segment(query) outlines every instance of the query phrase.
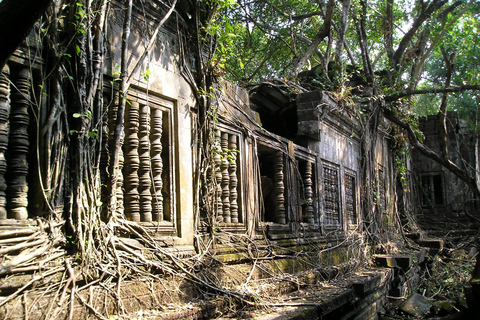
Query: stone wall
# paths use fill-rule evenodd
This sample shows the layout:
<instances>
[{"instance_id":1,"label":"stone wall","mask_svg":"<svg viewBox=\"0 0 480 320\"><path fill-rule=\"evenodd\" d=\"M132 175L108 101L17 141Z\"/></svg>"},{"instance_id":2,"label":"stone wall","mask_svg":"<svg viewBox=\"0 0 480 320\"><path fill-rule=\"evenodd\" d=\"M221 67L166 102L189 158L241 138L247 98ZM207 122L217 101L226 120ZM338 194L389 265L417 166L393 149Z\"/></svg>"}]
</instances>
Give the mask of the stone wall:
<instances>
[{"instance_id":1,"label":"stone wall","mask_svg":"<svg viewBox=\"0 0 480 320\"><path fill-rule=\"evenodd\" d=\"M413 150L412 159L413 168L415 173L414 187L419 221L425 229L440 230L444 228L444 224L448 223L452 230L456 228L463 229L472 221L468 215L478 216L480 212L480 204L466 184L453 174L434 161ZM456 113L450 111L447 122L449 158L457 165L470 171L475 170L475 152L476 144L475 136L470 133L465 122L459 119ZM438 122L438 116L429 116L420 119L419 129L424 133L426 145L440 154L440 145L437 138L439 133Z\"/></svg>"}]
</instances>

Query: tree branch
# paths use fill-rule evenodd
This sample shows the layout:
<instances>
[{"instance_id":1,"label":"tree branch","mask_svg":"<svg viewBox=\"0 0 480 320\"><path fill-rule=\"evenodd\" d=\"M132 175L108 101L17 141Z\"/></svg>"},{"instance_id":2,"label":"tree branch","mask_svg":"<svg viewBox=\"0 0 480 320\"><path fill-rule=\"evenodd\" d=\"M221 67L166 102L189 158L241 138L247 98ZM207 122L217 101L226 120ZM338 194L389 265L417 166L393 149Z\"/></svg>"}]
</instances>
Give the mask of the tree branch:
<instances>
[{"instance_id":1,"label":"tree branch","mask_svg":"<svg viewBox=\"0 0 480 320\"><path fill-rule=\"evenodd\" d=\"M427 8L423 7L421 12L417 18L413 23L409 31L405 34L393 56L393 63L392 67L398 70L402 59L403 55L407 48L409 43L423 23L437 10L447 3L449 1L443 0L433 0Z\"/></svg>"},{"instance_id":2,"label":"tree branch","mask_svg":"<svg viewBox=\"0 0 480 320\"><path fill-rule=\"evenodd\" d=\"M416 62L414 67L412 79L420 79L420 75L423 70L423 68L425 61L437 45L438 43L447 31L458 19L464 15L467 10L471 7L472 2L470 0L468 4L453 18L449 21L447 25L445 25L442 29L432 41L430 41L430 46L426 50L420 57ZM443 11L442 14L446 12L450 12L449 8L453 6L453 5ZM460 0L455 3L460 2ZM418 82L418 80L413 81ZM416 86L416 82L414 86Z\"/></svg>"},{"instance_id":3,"label":"tree branch","mask_svg":"<svg viewBox=\"0 0 480 320\"><path fill-rule=\"evenodd\" d=\"M462 169L449 159L445 159L440 155L421 142L416 131L412 127L409 123L404 121L397 117L393 111L384 107L384 115L386 118L402 128L407 132L410 142L414 148L415 148L422 154L428 158L438 163L454 174L456 176L467 184L477 197L480 197L480 190L476 182L476 178L469 175L466 171Z\"/></svg>"},{"instance_id":4,"label":"tree branch","mask_svg":"<svg viewBox=\"0 0 480 320\"><path fill-rule=\"evenodd\" d=\"M332 23L332 18L335 5L335 0L329 0L327 8L324 22L322 26L309 47L308 47L306 51L298 61L293 66L290 74L294 77L296 77L311 56L315 51L315 50L324 38L329 35Z\"/></svg>"},{"instance_id":5,"label":"tree branch","mask_svg":"<svg viewBox=\"0 0 480 320\"><path fill-rule=\"evenodd\" d=\"M385 97L385 102L392 102L401 98L421 94L434 94L453 93L467 91L471 90L476 91L480 91L480 85L461 85L463 86L458 86L446 88L431 88L425 89L409 90L405 90Z\"/></svg>"}]
</instances>

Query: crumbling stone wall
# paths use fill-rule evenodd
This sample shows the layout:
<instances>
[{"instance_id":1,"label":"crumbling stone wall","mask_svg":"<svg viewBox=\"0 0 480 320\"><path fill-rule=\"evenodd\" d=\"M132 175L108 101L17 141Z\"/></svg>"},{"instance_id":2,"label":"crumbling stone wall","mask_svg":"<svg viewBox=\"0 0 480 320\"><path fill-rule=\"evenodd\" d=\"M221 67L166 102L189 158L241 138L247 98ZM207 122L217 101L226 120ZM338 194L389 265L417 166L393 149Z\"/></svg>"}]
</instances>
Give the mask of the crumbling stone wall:
<instances>
[{"instance_id":1,"label":"crumbling stone wall","mask_svg":"<svg viewBox=\"0 0 480 320\"><path fill-rule=\"evenodd\" d=\"M452 229L465 227L464 223L472 222L468 215L480 215L480 204L466 184L452 173L445 169L441 165L413 150L412 157L412 163L415 175L414 184L419 222L425 229L442 229L447 222ZM467 125L454 112L450 112L447 122L449 158L456 164L469 170L475 170L475 136L468 129ZM436 152L441 153L438 138L438 115L420 118L419 128L424 135L426 145Z\"/></svg>"}]
</instances>

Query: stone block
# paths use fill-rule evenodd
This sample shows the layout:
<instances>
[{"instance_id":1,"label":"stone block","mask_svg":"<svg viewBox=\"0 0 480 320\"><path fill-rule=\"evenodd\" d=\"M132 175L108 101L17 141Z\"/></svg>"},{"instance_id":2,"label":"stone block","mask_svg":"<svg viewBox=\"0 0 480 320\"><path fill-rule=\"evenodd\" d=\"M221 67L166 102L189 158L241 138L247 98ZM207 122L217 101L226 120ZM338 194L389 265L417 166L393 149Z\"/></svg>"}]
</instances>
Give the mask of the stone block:
<instances>
[{"instance_id":1,"label":"stone block","mask_svg":"<svg viewBox=\"0 0 480 320\"><path fill-rule=\"evenodd\" d=\"M313 92L308 92L297 95L296 99L298 107L305 105L310 105L313 103L317 103L317 104L321 103L324 99L324 92L322 91L311 91Z\"/></svg>"},{"instance_id":2,"label":"stone block","mask_svg":"<svg viewBox=\"0 0 480 320\"><path fill-rule=\"evenodd\" d=\"M405 313L409 314L418 318L420 318L424 316L430 312L432 306L433 306L427 298L417 293L415 293L403 304L401 308Z\"/></svg>"},{"instance_id":3,"label":"stone block","mask_svg":"<svg viewBox=\"0 0 480 320\"><path fill-rule=\"evenodd\" d=\"M336 310L349 303L355 298L354 291L350 289L346 289L346 290L330 294L325 298L321 304L320 308L323 316L327 314Z\"/></svg>"},{"instance_id":4,"label":"stone block","mask_svg":"<svg viewBox=\"0 0 480 320\"><path fill-rule=\"evenodd\" d=\"M444 243L442 239L421 239L423 240L418 240L417 242L420 246L433 249L437 249L439 251L443 249Z\"/></svg>"},{"instance_id":5,"label":"stone block","mask_svg":"<svg viewBox=\"0 0 480 320\"><path fill-rule=\"evenodd\" d=\"M354 289L356 294L361 297L363 297L376 289L380 286L382 277L379 273L378 275L372 276L366 276L362 277L356 281L352 284L352 288Z\"/></svg>"},{"instance_id":6,"label":"stone block","mask_svg":"<svg viewBox=\"0 0 480 320\"><path fill-rule=\"evenodd\" d=\"M391 255L384 254L380 255L377 255L374 257L374 261L377 266L384 267L392 268L397 267L401 268L406 271L407 270L413 265L413 261L412 256L408 255Z\"/></svg>"}]
</instances>

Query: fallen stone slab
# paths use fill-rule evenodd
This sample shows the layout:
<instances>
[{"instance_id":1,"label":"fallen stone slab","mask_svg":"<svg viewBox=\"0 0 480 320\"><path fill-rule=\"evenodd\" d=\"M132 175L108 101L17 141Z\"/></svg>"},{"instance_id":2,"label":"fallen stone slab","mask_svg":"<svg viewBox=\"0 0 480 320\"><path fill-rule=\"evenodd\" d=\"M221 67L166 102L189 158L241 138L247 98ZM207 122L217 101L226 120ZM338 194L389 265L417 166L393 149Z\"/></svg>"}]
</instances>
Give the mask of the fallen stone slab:
<instances>
[{"instance_id":1,"label":"fallen stone slab","mask_svg":"<svg viewBox=\"0 0 480 320\"><path fill-rule=\"evenodd\" d=\"M424 316L430 312L431 308L433 305L427 298L422 295L415 293L402 305L401 310L402 310L406 313L419 318Z\"/></svg>"}]
</instances>

